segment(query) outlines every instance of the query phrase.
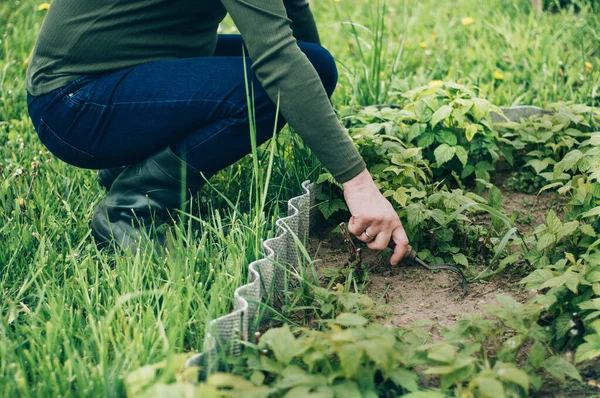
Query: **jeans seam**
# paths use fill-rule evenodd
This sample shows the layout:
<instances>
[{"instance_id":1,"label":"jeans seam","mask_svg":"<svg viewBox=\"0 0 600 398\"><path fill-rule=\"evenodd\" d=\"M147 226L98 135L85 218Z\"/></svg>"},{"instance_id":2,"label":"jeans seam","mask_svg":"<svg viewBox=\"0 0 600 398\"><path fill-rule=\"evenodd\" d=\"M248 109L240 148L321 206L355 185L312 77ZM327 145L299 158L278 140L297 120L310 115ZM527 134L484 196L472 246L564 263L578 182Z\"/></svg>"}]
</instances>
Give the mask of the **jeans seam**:
<instances>
[{"instance_id":1,"label":"jeans seam","mask_svg":"<svg viewBox=\"0 0 600 398\"><path fill-rule=\"evenodd\" d=\"M191 100L161 100L143 101L115 102L110 105L113 106L120 105L143 104L154 104L169 103L192 102L201 102L222 103L226 103L233 108L237 108L235 112L240 113L244 111L244 108L239 106L234 102L229 100L224 100L220 99L216 100L208 99L193 99Z\"/></svg>"},{"instance_id":2,"label":"jeans seam","mask_svg":"<svg viewBox=\"0 0 600 398\"><path fill-rule=\"evenodd\" d=\"M40 126L45 126L45 127L60 144L67 148L75 151L84 155L88 157L96 162L96 158L92 155L70 144L65 141L52 130L45 121L41 117L40 122Z\"/></svg>"},{"instance_id":3,"label":"jeans seam","mask_svg":"<svg viewBox=\"0 0 600 398\"><path fill-rule=\"evenodd\" d=\"M240 122L240 120L238 119L229 119L232 121L225 124L222 129L220 129L204 139L191 148L187 149L186 147L186 151L177 156L183 156L193 151L199 147L219 134L226 129L234 125L235 124Z\"/></svg>"}]
</instances>

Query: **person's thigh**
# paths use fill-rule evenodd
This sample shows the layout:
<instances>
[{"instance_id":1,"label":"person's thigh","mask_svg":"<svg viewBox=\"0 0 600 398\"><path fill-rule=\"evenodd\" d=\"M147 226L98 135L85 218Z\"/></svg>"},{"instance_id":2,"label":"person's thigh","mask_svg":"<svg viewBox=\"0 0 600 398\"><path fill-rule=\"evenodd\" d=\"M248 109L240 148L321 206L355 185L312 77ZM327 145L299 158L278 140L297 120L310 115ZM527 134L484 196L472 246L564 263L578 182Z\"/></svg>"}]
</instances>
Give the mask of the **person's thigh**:
<instances>
[{"instance_id":1,"label":"person's thigh","mask_svg":"<svg viewBox=\"0 0 600 398\"><path fill-rule=\"evenodd\" d=\"M275 115L275 107L259 84L250 68L250 59L236 56L216 56L151 62L116 72L88 81L84 79L73 87L67 87L43 112L43 128L51 132L54 139L66 144L72 150L67 155L76 157L78 150L87 156L84 163L57 155L66 161L81 167L105 168L134 163L145 158L167 146L183 142L192 144L194 148L178 145L184 153L193 149L196 156L201 154L202 144L211 140L217 134L225 134L234 126L238 129L249 124L246 91L246 75L252 90L258 118L266 127L268 119L272 119L271 128L258 134L272 134ZM325 59L330 56L322 47L314 45L300 45L320 74L328 91L332 91L337 77L333 61ZM241 39L232 37L227 48L241 47Z\"/></svg>"}]
</instances>

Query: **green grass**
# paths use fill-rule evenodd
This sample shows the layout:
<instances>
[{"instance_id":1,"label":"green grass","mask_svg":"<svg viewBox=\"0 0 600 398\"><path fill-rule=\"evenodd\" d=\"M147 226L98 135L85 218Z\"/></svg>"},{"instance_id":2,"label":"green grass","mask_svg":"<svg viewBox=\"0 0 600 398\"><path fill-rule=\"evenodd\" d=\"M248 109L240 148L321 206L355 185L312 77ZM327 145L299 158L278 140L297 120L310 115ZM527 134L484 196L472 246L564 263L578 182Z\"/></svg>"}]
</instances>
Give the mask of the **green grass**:
<instances>
[{"instance_id":1,"label":"green grass","mask_svg":"<svg viewBox=\"0 0 600 398\"><path fill-rule=\"evenodd\" d=\"M300 192L300 181L318 176L318 165L298 140L285 133L277 141L274 160L270 162L270 147L257 148L252 159L245 159L211 180L221 197L208 187L202 194L211 197L210 204L194 210L205 221L199 226L189 221L177 226L169 251L159 256L143 249L136 256L97 251L90 238L89 219L102 194L92 171L73 168L57 160L42 147L27 116L24 83L25 68L45 11L37 11L38 2L25 0L0 2L0 295L0 396L122 395L122 377L132 370L175 353L200 349L206 322L229 311L234 289L246 281L246 265L260 256L260 242L274 232L274 221L286 210L285 201ZM484 8L481 1L389 0L385 15L369 0L316 1L314 11L321 30L323 43L337 57L342 77L333 101L338 106L393 101L393 85L414 87L437 79L478 84L482 95L497 105L523 104L544 105L561 99L597 105L600 97L592 97L600 81L598 16L586 11L536 15L529 12L526 1L499 0ZM256 171L272 163L272 176L269 183ZM464 26L460 19L471 16L475 23ZM355 22L355 28L341 22Z\"/></svg>"}]
</instances>

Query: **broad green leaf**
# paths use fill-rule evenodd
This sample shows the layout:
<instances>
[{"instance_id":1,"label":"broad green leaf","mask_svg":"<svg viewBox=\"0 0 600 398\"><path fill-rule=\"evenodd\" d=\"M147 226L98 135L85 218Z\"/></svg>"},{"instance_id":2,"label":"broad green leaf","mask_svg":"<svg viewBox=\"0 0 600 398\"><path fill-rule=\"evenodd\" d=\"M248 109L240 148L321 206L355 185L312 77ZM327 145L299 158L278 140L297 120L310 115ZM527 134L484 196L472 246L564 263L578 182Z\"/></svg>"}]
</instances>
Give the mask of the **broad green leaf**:
<instances>
[{"instance_id":1,"label":"broad green leaf","mask_svg":"<svg viewBox=\"0 0 600 398\"><path fill-rule=\"evenodd\" d=\"M355 381L350 380L346 380L341 383L337 383L333 386L331 388L335 395L335 398L363 398L359 388Z\"/></svg>"},{"instance_id":2,"label":"broad green leaf","mask_svg":"<svg viewBox=\"0 0 600 398\"><path fill-rule=\"evenodd\" d=\"M578 228L579 226L579 222L575 221L571 221L573 222L569 222L565 223L559 227L556 231L556 236L557 240L559 240L574 233Z\"/></svg>"},{"instance_id":3,"label":"broad green leaf","mask_svg":"<svg viewBox=\"0 0 600 398\"><path fill-rule=\"evenodd\" d=\"M262 372L258 371L254 371L250 377L250 379L249 380L256 386L262 386L265 380L265 374Z\"/></svg>"},{"instance_id":4,"label":"broad green leaf","mask_svg":"<svg viewBox=\"0 0 600 398\"><path fill-rule=\"evenodd\" d=\"M560 357L556 356L552 356L543 362L542 366L546 371L547 373L561 381L565 381L567 376L578 381L582 381L581 377L575 366L570 363L564 359Z\"/></svg>"},{"instance_id":5,"label":"broad green leaf","mask_svg":"<svg viewBox=\"0 0 600 398\"><path fill-rule=\"evenodd\" d=\"M459 98L458 98L454 100L454 103L460 105L460 107L458 107L454 106L455 110L454 108L453 114L466 114L473 106L473 102L474 101L465 99Z\"/></svg>"},{"instance_id":6,"label":"broad green leaf","mask_svg":"<svg viewBox=\"0 0 600 398\"><path fill-rule=\"evenodd\" d=\"M464 366L450 373L441 375L440 378L440 387L445 390L450 388L452 386L461 384L473 378L476 374L475 367L472 363L467 366Z\"/></svg>"},{"instance_id":7,"label":"broad green leaf","mask_svg":"<svg viewBox=\"0 0 600 398\"><path fill-rule=\"evenodd\" d=\"M453 108L452 107L448 105L444 105L434 112L431 118L430 123L432 129L440 122L448 117L449 117L452 112Z\"/></svg>"},{"instance_id":8,"label":"broad green leaf","mask_svg":"<svg viewBox=\"0 0 600 398\"><path fill-rule=\"evenodd\" d=\"M597 234L595 230L591 225L587 224L581 224L579 228L580 231L586 235L594 237L596 237Z\"/></svg>"},{"instance_id":9,"label":"broad green leaf","mask_svg":"<svg viewBox=\"0 0 600 398\"><path fill-rule=\"evenodd\" d=\"M540 286L540 289L561 286L566 286L570 290L577 294L577 288L579 284L580 280L580 275L576 273L571 270L568 270L562 274L552 278L548 280Z\"/></svg>"},{"instance_id":10,"label":"broad green leaf","mask_svg":"<svg viewBox=\"0 0 600 398\"><path fill-rule=\"evenodd\" d=\"M543 187L538 191L538 195L543 192L554 188L559 187L565 185L561 182L553 182L555 183L548 184Z\"/></svg>"},{"instance_id":11,"label":"broad green leaf","mask_svg":"<svg viewBox=\"0 0 600 398\"><path fill-rule=\"evenodd\" d=\"M340 359L340 364L346 378L353 378L358 375L360 369L362 364L363 352L364 352L362 346L358 344L346 344L340 348L338 352L338 356Z\"/></svg>"},{"instance_id":12,"label":"broad green leaf","mask_svg":"<svg viewBox=\"0 0 600 398\"><path fill-rule=\"evenodd\" d=\"M393 346L390 344L385 344L379 339L371 339L363 342L362 344L366 354L383 372L385 376L391 371L392 363L391 353L393 353Z\"/></svg>"},{"instance_id":13,"label":"broad green leaf","mask_svg":"<svg viewBox=\"0 0 600 398\"><path fill-rule=\"evenodd\" d=\"M462 253L458 253L453 255L453 259L456 264L462 265L466 267L470 266L469 265L467 257L463 254Z\"/></svg>"},{"instance_id":14,"label":"broad green leaf","mask_svg":"<svg viewBox=\"0 0 600 398\"><path fill-rule=\"evenodd\" d=\"M328 387L327 388L332 391L313 391L313 386L297 386L288 391L283 397L284 398L335 398L336 396L332 389ZM246 398L245 394L240 395ZM357 395L353 396L360 398L360 395L356 396Z\"/></svg>"},{"instance_id":15,"label":"broad green leaf","mask_svg":"<svg viewBox=\"0 0 600 398\"><path fill-rule=\"evenodd\" d=\"M295 338L288 325L287 324L279 328L273 328L264 333L260 340L260 345L265 344L271 348L277 360L286 365L292 361L294 357L298 356L305 352L308 348L308 345L305 345Z\"/></svg>"},{"instance_id":16,"label":"broad green leaf","mask_svg":"<svg viewBox=\"0 0 600 398\"><path fill-rule=\"evenodd\" d=\"M527 392L529 388L529 377L527 373L509 364L504 364L503 366L498 368L497 373L500 379L504 381L513 383L518 385L522 387Z\"/></svg>"},{"instance_id":17,"label":"broad green leaf","mask_svg":"<svg viewBox=\"0 0 600 398\"><path fill-rule=\"evenodd\" d=\"M406 390L411 391L417 391L419 388L418 382L419 380L418 375L408 370L400 368L395 368L390 375L390 380L399 386Z\"/></svg>"},{"instance_id":18,"label":"broad green leaf","mask_svg":"<svg viewBox=\"0 0 600 398\"><path fill-rule=\"evenodd\" d=\"M394 166L389 166L391 167L388 167L383 170L382 169L382 173L392 172L396 174L396 175L400 175L403 171L403 170L399 168Z\"/></svg>"},{"instance_id":19,"label":"broad green leaf","mask_svg":"<svg viewBox=\"0 0 600 398\"><path fill-rule=\"evenodd\" d=\"M455 358L456 352L455 348L451 345L446 343L441 343L428 351L427 356L430 359L438 362L447 363L451 363Z\"/></svg>"},{"instance_id":20,"label":"broad green leaf","mask_svg":"<svg viewBox=\"0 0 600 398\"><path fill-rule=\"evenodd\" d=\"M555 172L561 173L564 171L569 170L575 167L578 161L583 157L583 153L579 150L575 149L564 156L562 160L555 165Z\"/></svg>"},{"instance_id":21,"label":"broad green leaf","mask_svg":"<svg viewBox=\"0 0 600 398\"><path fill-rule=\"evenodd\" d=\"M455 147L456 151L456 155L459 160L463 166L464 168L467 164L468 160L468 152L464 147L460 146L457 146Z\"/></svg>"},{"instance_id":22,"label":"broad green leaf","mask_svg":"<svg viewBox=\"0 0 600 398\"><path fill-rule=\"evenodd\" d=\"M586 280L591 283L600 282L600 269L598 270L593 270L587 273L585 277Z\"/></svg>"},{"instance_id":23,"label":"broad green leaf","mask_svg":"<svg viewBox=\"0 0 600 398\"><path fill-rule=\"evenodd\" d=\"M451 147L446 144L441 144L434 150L434 154L438 168L442 165L453 158L456 152L455 147Z\"/></svg>"},{"instance_id":24,"label":"broad green leaf","mask_svg":"<svg viewBox=\"0 0 600 398\"><path fill-rule=\"evenodd\" d=\"M518 311L523 307L523 305L515 300L514 298L508 295L504 294L497 294L496 297L497 302L498 300L498 304L505 309L513 312Z\"/></svg>"},{"instance_id":25,"label":"broad green leaf","mask_svg":"<svg viewBox=\"0 0 600 398\"><path fill-rule=\"evenodd\" d=\"M406 212L408 224L410 228L414 228L420 225L425 220L430 218L431 211L424 209L421 205L417 204L412 204L406 207Z\"/></svg>"},{"instance_id":26,"label":"broad green leaf","mask_svg":"<svg viewBox=\"0 0 600 398\"><path fill-rule=\"evenodd\" d=\"M472 165L468 165L462 170L461 175L461 179L464 179L471 175L475 170L475 167Z\"/></svg>"},{"instance_id":27,"label":"broad green leaf","mask_svg":"<svg viewBox=\"0 0 600 398\"><path fill-rule=\"evenodd\" d=\"M212 386L224 389L231 390L238 390L240 393L244 390L254 390L257 388L250 382L241 377L230 374L222 373L215 373L208 376L207 383ZM263 388L260 390L264 390L264 386ZM268 396L268 394L262 396Z\"/></svg>"},{"instance_id":28,"label":"broad green leaf","mask_svg":"<svg viewBox=\"0 0 600 398\"><path fill-rule=\"evenodd\" d=\"M278 389L286 389L301 386L309 386L313 388L327 385L327 379L321 374L310 374L300 367L295 365L292 365L285 368L281 375L282 376L275 384Z\"/></svg>"},{"instance_id":29,"label":"broad green leaf","mask_svg":"<svg viewBox=\"0 0 600 398\"><path fill-rule=\"evenodd\" d=\"M470 143L478 131L478 125L476 124L469 124L465 129L465 136L468 142L469 141Z\"/></svg>"},{"instance_id":30,"label":"broad green leaf","mask_svg":"<svg viewBox=\"0 0 600 398\"><path fill-rule=\"evenodd\" d=\"M411 142L416 138L420 136L424 131L426 125L425 125L418 123L414 123L409 127L407 136L406 141Z\"/></svg>"},{"instance_id":31,"label":"broad green leaf","mask_svg":"<svg viewBox=\"0 0 600 398\"><path fill-rule=\"evenodd\" d=\"M563 313L556 318L553 323L554 329L555 327L556 339L560 339L567 335L567 334L576 324L573 322L571 314L567 312L568 313Z\"/></svg>"},{"instance_id":32,"label":"broad green leaf","mask_svg":"<svg viewBox=\"0 0 600 398\"><path fill-rule=\"evenodd\" d=\"M348 209L345 203L342 199L338 198L334 198L320 203L318 206L319 209L325 218L326 219L330 218L334 214L339 211L347 211Z\"/></svg>"},{"instance_id":33,"label":"broad green leaf","mask_svg":"<svg viewBox=\"0 0 600 398\"><path fill-rule=\"evenodd\" d=\"M448 130L442 130L437 133L437 138L440 143L444 143L449 145L450 146L455 146L457 143L457 138L455 134L452 131Z\"/></svg>"},{"instance_id":34,"label":"broad green leaf","mask_svg":"<svg viewBox=\"0 0 600 398\"><path fill-rule=\"evenodd\" d=\"M493 165L490 162L486 161L480 161L475 165L476 169L479 169L487 171L494 171L495 169Z\"/></svg>"},{"instance_id":35,"label":"broad green leaf","mask_svg":"<svg viewBox=\"0 0 600 398\"><path fill-rule=\"evenodd\" d=\"M546 158L542 160L538 159L533 159L529 161L524 165L527 166L531 166L538 174L542 172L543 170L547 168L550 163L550 158Z\"/></svg>"},{"instance_id":36,"label":"broad green leaf","mask_svg":"<svg viewBox=\"0 0 600 398\"><path fill-rule=\"evenodd\" d=\"M478 359L470 357L471 358L461 358L457 359L455 363L449 365L437 366L426 369L423 373L427 374L446 375L451 374L473 364Z\"/></svg>"},{"instance_id":37,"label":"broad green leaf","mask_svg":"<svg viewBox=\"0 0 600 398\"><path fill-rule=\"evenodd\" d=\"M581 214L581 217L584 218L591 217L595 217L600 216L600 206L597 206Z\"/></svg>"},{"instance_id":38,"label":"broad green leaf","mask_svg":"<svg viewBox=\"0 0 600 398\"><path fill-rule=\"evenodd\" d=\"M365 325L368 321L363 317L359 315L351 313L342 313L335 318L335 323L342 326L361 326Z\"/></svg>"},{"instance_id":39,"label":"broad green leaf","mask_svg":"<svg viewBox=\"0 0 600 398\"><path fill-rule=\"evenodd\" d=\"M494 378L478 376L473 381L477 383L479 394L483 397L492 398L505 397L504 388L502 383Z\"/></svg>"},{"instance_id":40,"label":"broad green leaf","mask_svg":"<svg viewBox=\"0 0 600 398\"><path fill-rule=\"evenodd\" d=\"M545 249L551 245L556 242L556 236L552 233L546 233L540 237L537 243L537 251L541 251Z\"/></svg>"},{"instance_id":41,"label":"broad green leaf","mask_svg":"<svg viewBox=\"0 0 600 398\"><path fill-rule=\"evenodd\" d=\"M470 113L471 113L476 121L480 121L483 118L489 115L490 107L490 103L486 100L479 98L473 98L473 106Z\"/></svg>"},{"instance_id":42,"label":"broad green leaf","mask_svg":"<svg viewBox=\"0 0 600 398\"><path fill-rule=\"evenodd\" d=\"M562 223L556 214L554 210L549 210L546 216L546 224L550 232L551 232L555 233L562 225Z\"/></svg>"},{"instance_id":43,"label":"broad green leaf","mask_svg":"<svg viewBox=\"0 0 600 398\"><path fill-rule=\"evenodd\" d=\"M321 174L320 174L316 182L317 184L321 184L327 181L328 182L330 182L335 181L333 177L330 173L323 173Z\"/></svg>"},{"instance_id":44,"label":"broad green leaf","mask_svg":"<svg viewBox=\"0 0 600 398\"><path fill-rule=\"evenodd\" d=\"M417 141L417 146L422 148L426 148L433 144L435 140L435 135L432 133L425 133L420 136L419 137Z\"/></svg>"},{"instance_id":45,"label":"broad green leaf","mask_svg":"<svg viewBox=\"0 0 600 398\"><path fill-rule=\"evenodd\" d=\"M581 310L600 310L600 298L597 298L589 300L579 303L578 306Z\"/></svg>"},{"instance_id":46,"label":"broad green leaf","mask_svg":"<svg viewBox=\"0 0 600 398\"><path fill-rule=\"evenodd\" d=\"M392 196L394 200L395 201L403 207L405 207L409 197L404 187L401 187L394 191Z\"/></svg>"},{"instance_id":47,"label":"broad green leaf","mask_svg":"<svg viewBox=\"0 0 600 398\"><path fill-rule=\"evenodd\" d=\"M540 341L536 341L531 347L529 351L528 360L533 366L536 370L540 367L547 354L546 348L544 346Z\"/></svg>"},{"instance_id":48,"label":"broad green leaf","mask_svg":"<svg viewBox=\"0 0 600 398\"><path fill-rule=\"evenodd\" d=\"M575 360L576 363L580 363L587 360L591 360L600 357L600 334L591 334L584 337L586 343L582 344L577 348Z\"/></svg>"},{"instance_id":49,"label":"broad green leaf","mask_svg":"<svg viewBox=\"0 0 600 398\"><path fill-rule=\"evenodd\" d=\"M431 212L431 217L440 225L446 225L448 221L448 216L443 210L439 209L433 209Z\"/></svg>"}]
</instances>

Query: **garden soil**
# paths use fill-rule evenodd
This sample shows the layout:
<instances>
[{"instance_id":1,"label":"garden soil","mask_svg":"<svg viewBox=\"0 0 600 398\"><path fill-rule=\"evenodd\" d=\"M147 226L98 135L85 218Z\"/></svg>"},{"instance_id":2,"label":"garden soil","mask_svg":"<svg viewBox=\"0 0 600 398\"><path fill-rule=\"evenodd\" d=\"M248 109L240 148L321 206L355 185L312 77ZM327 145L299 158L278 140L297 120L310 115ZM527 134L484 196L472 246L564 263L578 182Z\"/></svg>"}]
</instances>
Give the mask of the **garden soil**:
<instances>
[{"instance_id":1,"label":"garden soil","mask_svg":"<svg viewBox=\"0 0 600 398\"><path fill-rule=\"evenodd\" d=\"M363 262L368 268L368 281L363 292L383 307L387 316L380 321L391 326L406 326L416 321L429 320L434 321L433 332L453 324L463 315L472 314L484 315L486 306L497 305L496 295L501 294L509 295L519 302L526 302L534 294L525 290L518 283L522 277L514 272L507 272L483 282L469 283L467 295L462 288L457 274L445 270L429 271L409 261L404 261L394 268L389 265L389 253L369 250L364 244L355 240L363 255ZM550 194L534 195L504 191L504 206L507 216L518 212L517 225L523 232L531 230L531 225L539 225L544 223L546 214L551 208L560 214L560 207L556 202L556 195ZM310 241L309 248L313 259L318 259L318 269L344 267L350 257L340 233L330 231L334 228L330 225L329 230L323 229ZM478 222L489 223L483 216Z\"/></svg>"}]
</instances>

